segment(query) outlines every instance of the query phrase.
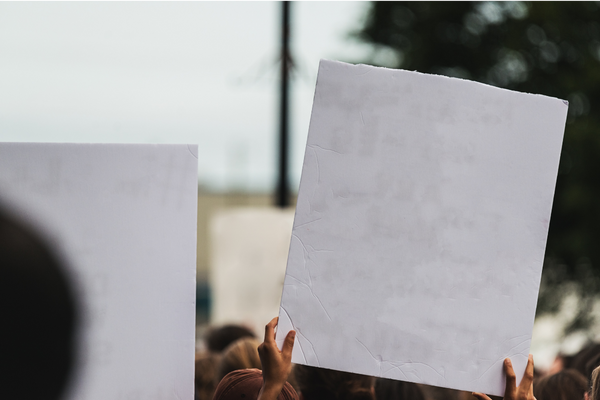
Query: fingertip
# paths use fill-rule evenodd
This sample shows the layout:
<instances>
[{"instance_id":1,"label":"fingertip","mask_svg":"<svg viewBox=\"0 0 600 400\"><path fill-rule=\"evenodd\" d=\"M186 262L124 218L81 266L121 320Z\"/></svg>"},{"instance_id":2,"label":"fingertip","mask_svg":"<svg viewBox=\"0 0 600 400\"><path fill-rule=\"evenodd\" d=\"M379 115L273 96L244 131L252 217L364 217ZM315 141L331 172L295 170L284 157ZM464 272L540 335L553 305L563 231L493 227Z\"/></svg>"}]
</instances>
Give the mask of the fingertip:
<instances>
[{"instance_id":1,"label":"fingertip","mask_svg":"<svg viewBox=\"0 0 600 400\"><path fill-rule=\"evenodd\" d=\"M282 347L282 352L285 354L291 355L292 350L295 342L295 338L296 332L292 330L287 334Z\"/></svg>"},{"instance_id":2,"label":"fingertip","mask_svg":"<svg viewBox=\"0 0 600 400\"><path fill-rule=\"evenodd\" d=\"M278 318L279 317L274 317L265 327L265 333L264 340L267 341L273 339L274 339L275 333L275 328L277 324Z\"/></svg>"},{"instance_id":3,"label":"fingertip","mask_svg":"<svg viewBox=\"0 0 600 400\"><path fill-rule=\"evenodd\" d=\"M286 336L286 341L293 343L295 340L296 332L293 330L290 330Z\"/></svg>"},{"instance_id":4,"label":"fingertip","mask_svg":"<svg viewBox=\"0 0 600 400\"><path fill-rule=\"evenodd\" d=\"M275 328L277 324L278 320L278 317L276 317L272 319L265 327L266 330L270 330Z\"/></svg>"},{"instance_id":5,"label":"fingertip","mask_svg":"<svg viewBox=\"0 0 600 400\"><path fill-rule=\"evenodd\" d=\"M526 370L531 372L532 374L533 372L534 366L533 355L529 353L528 360L526 367Z\"/></svg>"},{"instance_id":6,"label":"fingertip","mask_svg":"<svg viewBox=\"0 0 600 400\"><path fill-rule=\"evenodd\" d=\"M516 385L516 375L513 368L511 359L509 358L505 358L504 363L504 370L506 377L506 390L513 389Z\"/></svg>"}]
</instances>

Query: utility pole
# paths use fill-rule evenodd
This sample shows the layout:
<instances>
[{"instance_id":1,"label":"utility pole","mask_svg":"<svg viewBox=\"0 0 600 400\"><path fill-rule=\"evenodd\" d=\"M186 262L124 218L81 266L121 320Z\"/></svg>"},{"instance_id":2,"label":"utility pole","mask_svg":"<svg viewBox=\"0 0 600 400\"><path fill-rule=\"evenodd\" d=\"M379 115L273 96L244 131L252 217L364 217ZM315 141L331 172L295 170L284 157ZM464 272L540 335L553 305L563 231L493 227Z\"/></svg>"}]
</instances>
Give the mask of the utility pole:
<instances>
[{"instance_id":1,"label":"utility pole","mask_svg":"<svg viewBox=\"0 0 600 400\"><path fill-rule=\"evenodd\" d=\"M291 65L291 58L289 48L290 25L289 20L291 3L288 1L282 1L281 50L281 61L280 65L281 69L280 94L279 154L278 161L278 176L276 192L276 206L283 208L289 206L288 167L288 150L289 145L288 124L289 88L289 72Z\"/></svg>"}]
</instances>

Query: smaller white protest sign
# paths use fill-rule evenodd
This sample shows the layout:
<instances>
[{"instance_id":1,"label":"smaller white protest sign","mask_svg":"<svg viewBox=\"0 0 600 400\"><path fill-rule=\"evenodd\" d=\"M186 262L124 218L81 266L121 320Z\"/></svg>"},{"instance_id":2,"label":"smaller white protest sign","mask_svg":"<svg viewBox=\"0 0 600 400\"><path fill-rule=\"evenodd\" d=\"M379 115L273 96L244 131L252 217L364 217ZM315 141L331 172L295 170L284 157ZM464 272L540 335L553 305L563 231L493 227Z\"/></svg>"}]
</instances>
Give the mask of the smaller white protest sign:
<instances>
[{"instance_id":1,"label":"smaller white protest sign","mask_svg":"<svg viewBox=\"0 0 600 400\"><path fill-rule=\"evenodd\" d=\"M504 394L502 360L510 356L520 381L527 361L561 146L568 106L563 100L501 89L470 81L406 71L322 61L319 71L288 260L277 338L279 344L290 329L298 331L292 362L345 371L497 395Z\"/></svg>"},{"instance_id":2,"label":"smaller white protest sign","mask_svg":"<svg viewBox=\"0 0 600 400\"><path fill-rule=\"evenodd\" d=\"M252 328L259 337L263 334L265 322L270 320L278 313L283 285L293 220L293 211L273 208L260 208L242 208L220 211L212 218L210 231L211 249L211 261L210 278L212 299L211 310L211 324L221 324L232 323L246 325Z\"/></svg>"}]
</instances>

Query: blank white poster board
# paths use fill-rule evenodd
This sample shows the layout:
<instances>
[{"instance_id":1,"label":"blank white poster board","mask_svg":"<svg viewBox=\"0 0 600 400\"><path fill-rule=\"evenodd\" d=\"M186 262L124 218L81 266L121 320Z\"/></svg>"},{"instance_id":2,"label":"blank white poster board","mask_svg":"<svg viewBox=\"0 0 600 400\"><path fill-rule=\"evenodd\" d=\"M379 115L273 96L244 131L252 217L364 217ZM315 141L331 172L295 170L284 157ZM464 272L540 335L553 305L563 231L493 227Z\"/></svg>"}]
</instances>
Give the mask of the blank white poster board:
<instances>
[{"instance_id":1,"label":"blank white poster board","mask_svg":"<svg viewBox=\"0 0 600 400\"><path fill-rule=\"evenodd\" d=\"M470 81L414 72L322 61L319 69L280 311L279 344L290 329L298 331L292 361L301 364L502 396L504 390L503 359L510 356L520 381L527 360L568 104L555 98L509 91Z\"/></svg>"},{"instance_id":2,"label":"blank white poster board","mask_svg":"<svg viewBox=\"0 0 600 400\"><path fill-rule=\"evenodd\" d=\"M213 216L210 226L211 256L210 273L211 295L211 325L240 324L253 328L258 337L262 337L265 324L278 314L286 267L286 261L288 253L294 215L293 211L273 208L255 208L242 208L220 211Z\"/></svg>"},{"instance_id":3,"label":"blank white poster board","mask_svg":"<svg viewBox=\"0 0 600 400\"><path fill-rule=\"evenodd\" d=\"M79 360L69 398L75 400L159 399L190 400L194 399L195 304L197 181L197 145L139 145L0 143L0 198L21 216L42 231L66 256L82 302L83 314Z\"/></svg>"}]
</instances>

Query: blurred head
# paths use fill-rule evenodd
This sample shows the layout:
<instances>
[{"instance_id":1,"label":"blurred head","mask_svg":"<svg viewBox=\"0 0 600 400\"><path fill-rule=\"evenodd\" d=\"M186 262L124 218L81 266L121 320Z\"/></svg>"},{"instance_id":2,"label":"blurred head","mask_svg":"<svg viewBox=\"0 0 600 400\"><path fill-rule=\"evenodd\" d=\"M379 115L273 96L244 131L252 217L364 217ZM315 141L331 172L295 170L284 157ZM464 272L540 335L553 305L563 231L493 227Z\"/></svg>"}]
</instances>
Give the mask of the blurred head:
<instances>
[{"instance_id":1,"label":"blurred head","mask_svg":"<svg viewBox=\"0 0 600 400\"><path fill-rule=\"evenodd\" d=\"M236 325L227 325L225 326L211 329L208 333L205 340L207 349L213 352L221 352L228 346L236 340L246 337L256 337L248 328Z\"/></svg>"},{"instance_id":2,"label":"blurred head","mask_svg":"<svg viewBox=\"0 0 600 400\"><path fill-rule=\"evenodd\" d=\"M556 356L556 357L547 373L550 374L554 374L564 369L568 369L571 368L571 365L573 361L574 356L573 355L569 356L561 353Z\"/></svg>"},{"instance_id":3,"label":"blurred head","mask_svg":"<svg viewBox=\"0 0 600 400\"><path fill-rule=\"evenodd\" d=\"M234 371L225 376L220 382L217 387L213 400L237 400L241 399L248 400L256 400L263 383L262 371L255 369L247 369ZM280 400L298 400L298 396L290 384L286 382L282 390L277 399Z\"/></svg>"},{"instance_id":4,"label":"blurred head","mask_svg":"<svg viewBox=\"0 0 600 400\"><path fill-rule=\"evenodd\" d=\"M196 400L211 400L213 397L217 382L217 372L220 355L213 353L205 353L196 355L195 366L195 384Z\"/></svg>"},{"instance_id":5,"label":"blurred head","mask_svg":"<svg viewBox=\"0 0 600 400\"><path fill-rule=\"evenodd\" d=\"M427 385L418 385L423 394L425 399L430 400L472 400L475 398L470 394L472 393L452 389L435 386ZM491 399L494 400L502 400L501 397L492 396Z\"/></svg>"},{"instance_id":6,"label":"blurred head","mask_svg":"<svg viewBox=\"0 0 600 400\"><path fill-rule=\"evenodd\" d=\"M534 394L537 400L583 400L588 386L588 380L580 373L573 369L565 369L555 374L546 376L536 381L533 386Z\"/></svg>"},{"instance_id":7,"label":"blurred head","mask_svg":"<svg viewBox=\"0 0 600 400\"><path fill-rule=\"evenodd\" d=\"M597 358L600 354L600 343L590 343L573 356L570 366L566 366L565 368L571 368L575 369L581 373L589 379L591 377L587 374L592 371L589 371L587 369L589 362Z\"/></svg>"},{"instance_id":8,"label":"blurred head","mask_svg":"<svg viewBox=\"0 0 600 400\"><path fill-rule=\"evenodd\" d=\"M259 340L249 337L239 339L231 344L223 351L218 370L217 381L218 382L230 372L237 370L252 368L261 369L261 364L257 348L260 344Z\"/></svg>"},{"instance_id":9,"label":"blurred head","mask_svg":"<svg viewBox=\"0 0 600 400\"><path fill-rule=\"evenodd\" d=\"M374 394L373 390L374 382L374 378L368 376L301 365L295 365L293 372L300 394L304 400L374 400Z\"/></svg>"},{"instance_id":10,"label":"blurred head","mask_svg":"<svg viewBox=\"0 0 600 400\"><path fill-rule=\"evenodd\" d=\"M418 385L414 383L388 379L380 378L376 378L375 385L375 396L377 400L426 400L423 393Z\"/></svg>"},{"instance_id":11,"label":"blurred head","mask_svg":"<svg viewBox=\"0 0 600 400\"><path fill-rule=\"evenodd\" d=\"M75 350L74 339L77 316L74 295L60 263L51 249L34 233L24 226L8 217L0 210L0 311L2 327L0 331L0 392L4 399L59 399L66 387L73 364Z\"/></svg>"}]
</instances>

